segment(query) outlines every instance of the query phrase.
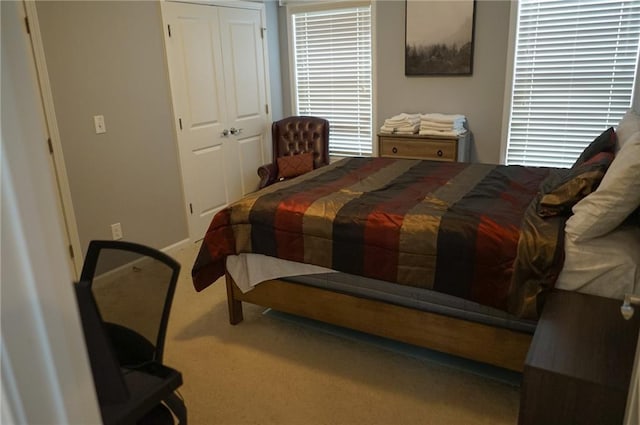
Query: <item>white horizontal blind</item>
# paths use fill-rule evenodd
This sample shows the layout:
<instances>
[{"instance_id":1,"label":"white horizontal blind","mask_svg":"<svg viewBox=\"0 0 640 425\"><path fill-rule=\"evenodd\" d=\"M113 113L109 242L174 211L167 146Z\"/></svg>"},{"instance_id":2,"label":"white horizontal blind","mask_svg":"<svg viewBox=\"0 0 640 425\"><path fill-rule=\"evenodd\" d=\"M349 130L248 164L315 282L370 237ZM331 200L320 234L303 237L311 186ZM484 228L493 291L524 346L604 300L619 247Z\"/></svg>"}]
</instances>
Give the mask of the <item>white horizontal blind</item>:
<instances>
[{"instance_id":1,"label":"white horizontal blind","mask_svg":"<svg viewBox=\"0 0 640 425\"><path fill-rule=\"evenodd\" d=\"M302 115L309 115L322 117L330 121L330 154L345 156L370 156L372 152L372 95L371 50L371 5L364 7L354 7L299 13L293 14L295 88L297 114Z\"/></svg>"},{"instance_id":2,"label":"white horizontal blind","mask_svg":"<svg viewBox=\"0 0 640 425\"><path fill-rule=\"evenodd\" d=\"M606 128L616 125L631 105L634 78L637 68L640 27L640 1L582 1L551 0L543 1L521 0L518 19L513 90L506 163L536 166L570 167L585 147Z\"/></svg>"}]
</instances>

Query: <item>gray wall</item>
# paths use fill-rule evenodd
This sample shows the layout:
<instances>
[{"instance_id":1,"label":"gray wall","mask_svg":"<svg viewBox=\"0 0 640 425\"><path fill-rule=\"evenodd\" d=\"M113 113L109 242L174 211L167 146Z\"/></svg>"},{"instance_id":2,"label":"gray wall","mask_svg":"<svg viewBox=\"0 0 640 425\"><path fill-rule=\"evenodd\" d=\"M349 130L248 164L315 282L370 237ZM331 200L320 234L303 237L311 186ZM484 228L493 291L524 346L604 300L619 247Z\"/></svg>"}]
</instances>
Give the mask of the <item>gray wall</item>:
<instances>
[{"instance_id":1,"label":"gray wall","mask_svg":"<svg viewBox=\"0 0 640 425\"><path fill-rule=\"evenodd\" d=\"M376 33L374 66L377 73L374 89L376 97L373 104L376 117L374 132L382 125L384 119L402 112L427 112L460 113L466 115L475 140L471 149L471 160L475 162L497 163L500 159L500 148L510 12L511 2L504 0L477 0L476 6L473 76L443 77L439 76L409 77L404 76L405 1L380 1L376 2L375 29ZM281 59L283 75L284 107L285 115L290 114L292 110L289 88L290 81L288 60L285 53L287 48L286 17L285 6L279 10L281 26L280 33L282 55Z\"/></svg>"},{"instance_id":2,"label":"gray wall","mask_svg":"<svg viewBox=\"0 0 640 425\"><path fill-rule=\"evenodd\" d=\"M269 58L269 70L271 102L271 110L272 120L276 121L284 117L283 104L283 88L281 74L281 55L279 45L279 11L278 0L264 0L267 24L267 39ZM284 26L287 21L282 21ZM284 56L288 52L284 50Z\"/></svg>"},{"instance_id":3,"label":"gray wall","mask_svg":"<svg viewBox=\"0 0 640 425\"><path fill-rule=\"evenodd\" d=\"M186 239L188 234L184 210L177 149L175 143L167 72L164 59L160 10L158 2L38 2L38 10L49 72L81 243L85 249L90 239L111 238L110 223L122 222L125 238L161 248ZM499 155L510 2L479 0L476 6L476 19L473 75L462 77L404 77L404 1L376 1L376 94L377 128L389 116L402 112L441 112L466 114L475 139L471 160L483 162L499 162ZM264 0L266 7L272 118L276 120L291 113L285 8L277 6L277 0ZM107 134L95 135L92 116L99 114L105 115Z\"/></svg>"},{"instance_id":4,"label":"gray wall","mask_svg":"<svg viewBox=\"0 0 640 425\"><path fill-rule=\"evenodd\" d=\"M376 1L376 30L377 102L373 109L377 111L377 128L388 118L401 112L427 112L460 113L467 116L469 127L475 139L471 149L471 161L497 163L500 159L500 149L510 13L510 2L481 0L476 2L474 57L473 75L469 76L443 77L408 77L404 76L405 1Z\"/></svg>"},{"instance_id":5,"label":"gray wall","mask_svg":"<svg viewBox=\"0 0 640 425\"><path fill-rule=\"evenodd\" d=\"M502 108L504 99L505 77L509 31L510 1L476 1L476 13L473 75L450 77L404 77L404 39L405 1L376 1L376 39L377 101L374 109L377 113L377 126L383 125L384 119L402 112L429 112L460 113L466 115L475 140L471 149L471 161L497 163L500 159L500 140L502 128Z\"/></svg>"},{"instance_id":6,"label":"gray wall","mask_svg":"<svg viewBox=\"0 0 640 425\"><path fill-rule=\"evenodd\" d=\"M157 2L88 2L38 2L37 7L54 101L80 240L84 251L91 239L111 239L110 224L118 222L122 224L124 239L162 248L187 238L188 234L174 133L167 71L165 65L160 8ZM103 134L94 134L93 115L104 114L107 132Z\"/></svg>"}]
</instances>

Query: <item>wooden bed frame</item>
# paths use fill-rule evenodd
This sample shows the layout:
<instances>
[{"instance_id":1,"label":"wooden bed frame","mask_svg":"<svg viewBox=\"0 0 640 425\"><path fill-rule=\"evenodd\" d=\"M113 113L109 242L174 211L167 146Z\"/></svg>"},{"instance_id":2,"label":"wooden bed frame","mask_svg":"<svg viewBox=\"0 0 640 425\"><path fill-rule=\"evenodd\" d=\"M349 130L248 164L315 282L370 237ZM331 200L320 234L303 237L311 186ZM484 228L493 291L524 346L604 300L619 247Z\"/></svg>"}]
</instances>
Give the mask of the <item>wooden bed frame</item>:
<instances>
[{"instance_id":1,"label":"wooden bed frame","mask_svg":"<svg viewBox=\"0 0 640 425\"><path fill-rule=\"evenodd\" d=\"M232 326L243 321L242 301L332 324L482 362L520 372L523 370L525 360L533 335L524 332L520 332L387 303L363 298L282 280L269 280L261 283L244 295L227 272L226 279L229 319Z\"/></svg>"}]
</instances>

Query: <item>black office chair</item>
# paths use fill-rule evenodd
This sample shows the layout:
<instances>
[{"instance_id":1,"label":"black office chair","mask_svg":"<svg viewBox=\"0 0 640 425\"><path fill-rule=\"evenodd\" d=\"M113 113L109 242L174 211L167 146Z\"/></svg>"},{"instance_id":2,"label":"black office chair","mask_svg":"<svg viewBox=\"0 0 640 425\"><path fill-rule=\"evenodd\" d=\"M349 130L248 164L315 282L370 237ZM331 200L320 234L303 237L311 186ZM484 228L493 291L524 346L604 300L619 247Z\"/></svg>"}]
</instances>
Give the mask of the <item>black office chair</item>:
<instances>
[{"instance_id":1,"label":"black office chair","mask_svg":"<svg viewBox=\"0 0 640 425\"><path fill-rule=\"evenodd\" d=\"M91 241L88 250L82 270L80 281L89 285L119 365L125 370L144 370L153 372L155 366L161 367L166 333L170 310L181 265L162 252L143 245L121 241ZM177 417L181 425L186 425L187 421L186 408L182 399L174 392L137 422L139 425L150 424L174 424L172 413Z\"/></svg>"}]
</instances>

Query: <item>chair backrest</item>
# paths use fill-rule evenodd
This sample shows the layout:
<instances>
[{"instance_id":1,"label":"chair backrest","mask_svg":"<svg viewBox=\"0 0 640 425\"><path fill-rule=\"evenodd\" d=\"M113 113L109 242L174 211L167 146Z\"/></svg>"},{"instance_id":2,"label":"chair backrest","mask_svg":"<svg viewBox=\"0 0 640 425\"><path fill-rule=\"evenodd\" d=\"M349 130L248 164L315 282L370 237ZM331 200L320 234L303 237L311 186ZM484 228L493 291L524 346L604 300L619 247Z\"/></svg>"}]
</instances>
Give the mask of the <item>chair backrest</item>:
<instances>
[{"instance_id":1,"label":"chair backrest","mask_svg":"<svg viewBox=\"0 0 640 425\"><path fill-rule=\"evenodd\" d=\"M151 361L162 363L164 345L170 310L181 265L162 252L143 245L121 241L91 241L86 256L81 275L81 281L90 282L92 292L101 316L106 325L112 343L121 366L132 366Z\"/></svg>"},{"instance_id":2,"label":"chair backrest","mask_svg":"<svg viewBox=\"0 0 640 425\"><path fill-rule=\"evenodd\" d=\"M84 335L98 399L101 404L120 403L126 401L129 397L129 392L125 383L115 351L108 336L91 290L90 283L86 281L80 281L74 285L75 292Z\"/></svg>"},{"instance_id":3,"label":"chair backrest","mask_svg":"<svg viewBox=\"0 0 640 425\"><path fill-rule=\"evenodd\" d=\"M312 152L314 155L314 169L329 164L329 121L323 118L308 116L292 116L272 123L273 159L274 164L278 157L289 155Z\"/></svg>"}]
</instances>

